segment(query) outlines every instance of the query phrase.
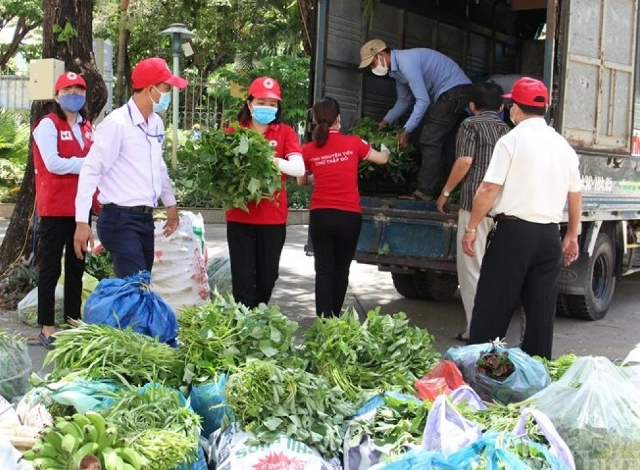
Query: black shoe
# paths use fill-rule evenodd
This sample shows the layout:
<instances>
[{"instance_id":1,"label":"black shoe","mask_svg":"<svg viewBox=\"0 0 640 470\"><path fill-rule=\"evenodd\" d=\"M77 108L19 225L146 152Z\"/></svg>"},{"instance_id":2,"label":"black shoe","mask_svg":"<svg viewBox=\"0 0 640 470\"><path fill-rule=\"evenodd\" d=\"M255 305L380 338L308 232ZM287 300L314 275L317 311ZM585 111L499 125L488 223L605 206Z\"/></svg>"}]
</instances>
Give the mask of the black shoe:
<instances>
[{"instance_id":1,"label":"black shoe","mask_svg":"<svg viewBox=\"0 0 640 470\"><path fill-rule=\"evenodd\" d=\"M46 337L42 331L41 331L38 336L38 340L39 344L43 346L45 349L50 350L54 349L55 345L54 344L55 338L51 336Z\"/></svg>"}]
</instances>

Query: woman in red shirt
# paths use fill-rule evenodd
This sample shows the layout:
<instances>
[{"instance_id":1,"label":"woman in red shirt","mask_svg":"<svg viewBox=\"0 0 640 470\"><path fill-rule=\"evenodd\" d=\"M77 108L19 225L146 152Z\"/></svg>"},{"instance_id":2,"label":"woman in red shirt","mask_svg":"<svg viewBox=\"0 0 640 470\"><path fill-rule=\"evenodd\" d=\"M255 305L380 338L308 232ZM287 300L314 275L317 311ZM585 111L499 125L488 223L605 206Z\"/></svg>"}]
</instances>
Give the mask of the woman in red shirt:
<instances>
[{"instance_id":1,"label":"woman in red shirt","mask_svg":"<svg viewBox=\"0 0 640 470\"><path fill-rule=\"evenodd\" d=\"M286 224L288 213L287 197L285 187L286 175L302 176L305 172L298 135L291 126L281 123L281 97L280 86L272 77L260 77L253 81L248 90L248 96L238 115L239 124L243 127L253 129L264 137L270 144L274 151L274 160L282 174L282 188L276 193L273 201L266 199L248 204L248 212L238 208L233 208L226 213L228 243L232 281L232 290L235 300L251 308L269 302L278 276L280 258L286 235Z\"/></svg>"},{"instance_id":2,"label":"woman in red shirt","mask_svg":"<svg viewBox=\"0 0 640 470\"><path fill-rule=\"evenodd\" d=\"M313 106L313 120L316 127L313 134L313 141L303 146L302 152L306 169L313 175L298 177L298 184L304 186L313 178L315 185L311 197L310 208L309 231L314 249L316 278L315 285L316 312L318 316L338 316L341 312L348 285L349 268L356 249L362 222L360 199L358 188L358 167L361 160L367 160L377 164L387 164L389 151L384 145L379 152L373 148L365 141L356 135L344 135L339 132L341 121L338 101L326 96Z\"/></svg>"}]
</instances>

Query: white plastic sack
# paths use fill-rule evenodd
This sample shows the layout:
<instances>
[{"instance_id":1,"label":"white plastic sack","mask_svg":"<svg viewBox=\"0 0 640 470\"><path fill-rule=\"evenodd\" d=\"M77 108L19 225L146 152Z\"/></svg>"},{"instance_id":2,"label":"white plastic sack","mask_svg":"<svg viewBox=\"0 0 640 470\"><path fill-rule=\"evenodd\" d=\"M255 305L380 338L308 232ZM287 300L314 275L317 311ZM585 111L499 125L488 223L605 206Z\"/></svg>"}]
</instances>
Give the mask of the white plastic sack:
<instances>
[{"instance_id":1,"label":"white plastic sack","mask_svg":"<svg viewBox=\"0 0 640 470\"><path fill-rule=\"evenodd\" d=\"M300 442L281 435L277 440L270 444L247 444L247 441L255 440L253 434L238 430L233 426L229 426L224 431L220 429L214 432L210 438L211 444L210 463L215 463L216 470L241 470L267 468L306 470L341 470L341 466L338 458L334 458L330 461L326 460L315 450Z\"/></svg>"},{"instance_id":2,"label":"white plastic sack","mask_svg":"<svg viewBox=\"0 0 640 470\"><path fill-rule=\"evenodd\" d=\"M53 423L53 418L43 402L43 400L48 399L48 403L52 403L51 399L42 394L39 388L33 388L19 400L16 411L22 425L38 428L43 428L48 425Z\"/></svg>"},{"instance_id":3,"label":"white plastic sack","mask_svg":"<svg viewBox=\"0 0 640 470\"><path fill-rule=\"evenodd\" d=\"M197 305L210 300L210 292L206 269L206 262L203 250L204 225L198 229L198 234L194 232L193 221L198 219L191 213L181 214L179 228L167 238L163 234L164 221L156 221L155 226L155 254L151 280L151 287L174 311L178 317L182 308Z\"/></svg>"},{"instance_id":4,"label":"white plastic sack","mask_svg":"<svg viewBox=\"0 0 640 470\"><path fill-rule=\"evenodd\" d=\"M4 398L0 395L0 426L18 426L21 424L17 413L13 406Z\"/></svg>"},{"instance_id":5,"label":"white plastic sack","mask_svg":"<svg viewBox=\"0 0 640 470\"><path fill-rule=\"evenodd\" d=\"M8 438L4 437L0 437L0 468L3 470L30 470L33 468L30 462L21 459L22 455L18 450L14 448Z\"/></svg>"},{"instance_id":6,"label":"white plastic sack","mask_svg":"<svg viewBox=\"0 0 640 470\"><path fill-rule=\"evenodd\" d=\"M429 411L423 435L423 449L429 451L440 452L446 456L458 451L467 445L479 439L482 435L482 429L478 424L468 420L461 415L452 403L448 400L446 395L439 395L434 402L431 410Z\"/></svg>"}]
</instances>

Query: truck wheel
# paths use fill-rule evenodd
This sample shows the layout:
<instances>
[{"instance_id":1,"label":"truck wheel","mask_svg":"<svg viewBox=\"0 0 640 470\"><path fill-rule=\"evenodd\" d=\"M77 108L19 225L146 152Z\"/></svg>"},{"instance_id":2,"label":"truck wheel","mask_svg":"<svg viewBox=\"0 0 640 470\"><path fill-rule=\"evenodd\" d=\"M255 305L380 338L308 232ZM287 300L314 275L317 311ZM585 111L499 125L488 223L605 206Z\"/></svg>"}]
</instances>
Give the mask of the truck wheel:
<instances>
[{"instance_id":1,"label":"truck wheel","mask_svg":"<svg viewBox=\"0 0 640 470\"><path fill-rule=\"evenodd\" d=\"M431 271L416 273L414 280L414 285L420 299L428 300L443 301L449 300L455 293L458 288L458 280L456 274L439 273Z\"/></svg>"},{"instance_id":2,"label":"truck wheel","mask_svg":"<svg viewBox=\"0 0 640 470\"><path fill-rule=\"evenodd\" d=\"M578 273L579 279L584 285L584 295L566 295L571 317L589 320L598 320L603 318L607 313L614 292L615 284L614 268L615 257L612 239L605 233L600 233L597 238L593 254L583 268Z\"/></svg>"},{"instance_id":3,"label":"truck wheel","mask_svg":"<svg viewBox=\"0 0 640 470\"><path fill-rule=\"evenodd\" d=\"M569 306L569 302L566 294L559 293L557 298L556 307L556 315L564 317L571 317L570 307Z\"/></svg>"},{"instance_id":4,"label":"truck wheel","mask_svg":"<svg viewBox=\"0 0 640 470\"><path fill-rule=\"evenodd\" d=\"M420 298L415 288L413 280L415 274L401 273L392 272L391 274L394 286L397 292L401 295L407 298L411 299L415 299Z\"/></svg>"}]
</instances>

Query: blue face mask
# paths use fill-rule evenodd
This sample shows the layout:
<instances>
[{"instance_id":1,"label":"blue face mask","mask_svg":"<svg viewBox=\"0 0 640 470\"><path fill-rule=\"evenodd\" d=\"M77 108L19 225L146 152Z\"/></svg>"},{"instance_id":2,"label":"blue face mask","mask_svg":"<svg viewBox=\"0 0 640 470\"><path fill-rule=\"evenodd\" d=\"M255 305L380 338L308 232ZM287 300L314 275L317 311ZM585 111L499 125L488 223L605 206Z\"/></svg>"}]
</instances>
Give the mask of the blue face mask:
<instances>
[{"instance_id":1,"label":"blue face mask","mask_svg":"<svg viewBox=\"0 0 640 470\"><path fill-rule=\"evenodd\" d=\"M75 94L70 94L68 95L60 95L58 98L58 103L63 109L73 113L77 113L84 105L86 101L85 95Z\"/></svg>"},{"instance_id":2,"label":"blue face mask","mask_svg":"<svg viewBox=\"0 0 640 470\"><path fill-rule=\"evenodd\" d=\"M167 110L171 102L171 91L166 92L162 92L158 91L160 94L160 98L158 103L152 101L153 103L153 111L157 113L161 113Z\"/></svg>"},{"instance_id":3,"label":"blue face mask","mask_svg":"<svg viewBox=\"0 0 640 470\"><path fill-rule=\"evenodd\" d=\"M263 124L268 124L275 120L277 112L277 108L269 106L253 106L252 116L258 123Z\"/></svg>"}]
</instances>

